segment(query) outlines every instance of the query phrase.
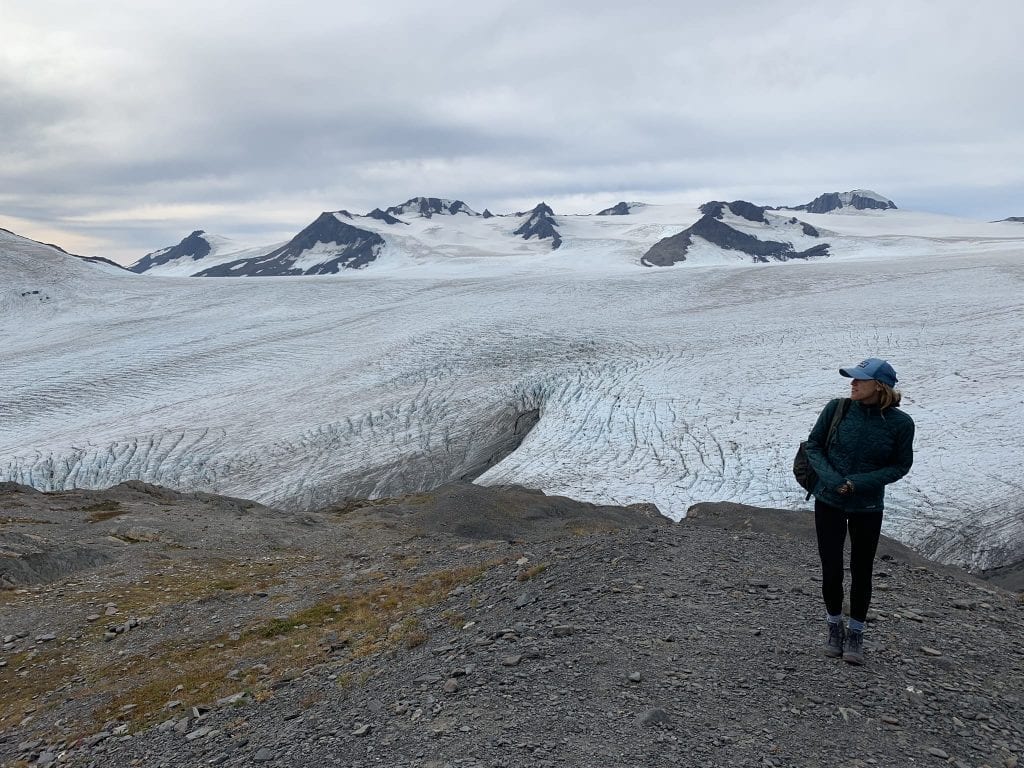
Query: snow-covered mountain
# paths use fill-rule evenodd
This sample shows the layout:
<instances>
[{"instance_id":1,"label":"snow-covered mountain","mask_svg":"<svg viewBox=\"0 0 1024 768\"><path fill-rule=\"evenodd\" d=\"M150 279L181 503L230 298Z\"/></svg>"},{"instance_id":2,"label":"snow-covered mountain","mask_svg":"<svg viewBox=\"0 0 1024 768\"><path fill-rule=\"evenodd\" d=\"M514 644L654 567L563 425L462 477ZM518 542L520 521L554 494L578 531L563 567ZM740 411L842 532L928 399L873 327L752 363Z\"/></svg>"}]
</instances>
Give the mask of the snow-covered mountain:
<instances>
[{"instance_id":1,"label":"snow-covered mountain","mask_svg":"<svg viewBox=\"0 0 1024 768\"><path fill-rule=\"evenodd\" d=\"M645 203L621 201L615 205L600 211L595 215L601 216L616 215L628 215L635 210L644 207Z\"/></svg>"},{"instance_id":2,"label":"snow-covered mountain","mask_svg":"<svg viewBox=\"0 0 1024 768\"><path fill-rule=\"evenodd\" d=\"M426 218L430 218L434 215L454 215L460 213L471 216L478 215L463 202L431 197L415 197L399 205L390 207L384 213L396 217L411 215L417 215Z\"/></svg>"},{"instance_id":3,"label":"snow-covered mountain","mask_svg":"<svg viewBox=\"0 0 1024 768\"><path fill-rule=\"evenodd\" d=\"M157 250L147 254L129 267L131 271L152 276L169 277L188 277L219 266L223 264L266 255L282 245L244 246L229 238L208 233L203 230L195 230L175 245Z\"/></svg>"},{"instance_id":4,"label":"snow-covered mountain","mask_svg":"<svg viewBox=\"0 0 1024 768\"><path fill-rule=\"evenodd\" d=\"M877 193L870 190L854 190L841 193L835 192L822 194L808 203L791 207L781 206L781 210L806 211L810 213L826 213L845 208L851 208L855 210L888 210L897 208L894 202Z\"/></svg>"},{"instance_id":5,"label":"snow-covered mountain","mask_svg":"<svg viewBox=\"0 0 1024 768\"><path fill-rule=\"evenodd\" d=\"M533 238L540 240L550 239L552 250L559 248L562 243L562 238L558 230L558 224L555 218L553 210L547 204L542 202L529 212L516 214L517 217L526 217L522 224L512 233L526 240Z\"/></svg>"},{"instance_id":6,"label":"snow-covered mountain","mask_svg":"<svg viewBox=\"0 0 1024 768\"><path fill-rule=\"evenodd\" d=\"M596 502L652 502L675 518L697 501L730 500L765 506L806 508L789 470L792 454L824 403L848 389L837 368L875 354L893 360L918 430L916 467L889 494L885 531L945 561L984 568L1024 558L1024 495L1013 481L1024 458L1018 433L1024 358L1024 234L1017 222L987 223L905 211L802 213L797 221L748 205L717 204L704 213L690 206L641 206L622 216L554 216L563 245L513 234L531 216L408 215L397 225L371 217L331 214L335 222L380 235L388 245L367 267L328 276L273 280L152 279L78 260L46 246L0 232L0 478L45 488L98 487L132 479L241 496L300 509L355 495L396 495L478 472L481 484L519 483ZM642 267L640 260L653 244L704 217L746 233L771 233L788 226L794 243L828 241L829 257L761 264L695 235L686 260L663 270ZM487 469L522 424L535 422L517 449Z\"/></svg>"},{"instance_id":7,"label":"snow-covered mountain","mask_svg":"<svg viewBox=\"0 0 1024 768\"><path fill-rule=\"evenodd\" d=\"M273 276L324 274L364 268L393 271L428 266L462 268L472 261L487 269L545 268L543 262L557 249L560 261L584 265L589 258L600 264L614 259L622 266L666 266L684 259L644 258L658 241L675 234L687 238L694 234L703 250L717 252L719 261L772 258L813 257L826 254L825 247L812 252L801 244L807 231L787 225L785 217L760 215L761 230L726 237L723 233L738 226L731 220L716 228L705 225L692 229L704 212L691 206L658 206L622 202L595 215L559 216L543 201L531 210L496 216L486 209L479 215L462 201L418 196L386 210L376 208L362 216L343 210L324 213L287 243L233 250L230 241L197 230L174 246L148 254L131 267L135 272L164 276ZM757 238L784 241L758 247ZM749 227L750 221L740 221L738 228ZM730 206L754 205L737 201Z\"/></svg>"},{"instance_id":8,"label":"snow-covered mountain","mask_svg":"<svg viewBox=\"0 0 1024 768\"><path fill-rule=\"evenodd\" d=\"M701 206L702 218L682 232L663 239L654 244L640 262L646 266L669 266L684 261L695 253L707 254L709 246L720 251L731 251L748 255L753 262L784 261L791 259L806 259L828 256L829 244L820 242L798 251L793 243L821 237L817 229L792 217L783 217L766 213L767 208L744 201L723 202L714 201Z\"/></svg>"},{"instance_id":9,"label":"snow-covered mountain","mask_svg":"<svg viewBox=\"0 0 1024 768\"><path fill-rule=\"evenodd\" d=\"M336 274L342 269L358 269L375 260L385 245L380 235L352 225L342 219L352 219L352 214L324 212L286 244L263 255L244 257L207 268L195 273L196 277L244 277Z\"/></svg>"},{"instance_id":10,"label":"snow-covered mountain","mask_svg":"<svg viewBox=\"0 0 1024 768\"><path fill-rule=\"evenodd\" d=\"M52 267L59 270L58 263L66 269L70 263L67 258L73 259L80 263L90 264L106 271L121 272L127 271L126 268L106 258L93 256L83 256L71 253L57 245L44 243L24 237L4 228L0 228L0 253L10 254L13 259L16 254L45 254L42 258L43 262ZM27 264L18 259L19 263L28 268Z\"/></svg>"}]
</instances>

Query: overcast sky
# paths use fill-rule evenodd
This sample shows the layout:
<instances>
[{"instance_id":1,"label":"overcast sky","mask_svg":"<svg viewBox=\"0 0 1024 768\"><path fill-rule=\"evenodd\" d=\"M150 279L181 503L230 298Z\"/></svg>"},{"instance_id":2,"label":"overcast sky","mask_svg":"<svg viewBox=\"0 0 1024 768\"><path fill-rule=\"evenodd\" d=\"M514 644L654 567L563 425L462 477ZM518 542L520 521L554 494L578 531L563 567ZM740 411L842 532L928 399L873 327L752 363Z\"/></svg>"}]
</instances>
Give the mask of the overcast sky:
<instances>
[{"instance_id":1,"label":"overcast sky","mask_svg":"<svg viewBox=\"0 0 1024 768\"><path fill-rule=\"evenodd\" d=\"M254 0L0 0L0 226L81 253L131 262L200 228L255 244L288 239L325 209L362 213L422 195L461 199L475 209L509 213L546 201L559 213L591 213L620 201L683 202L741 198L762 204L800 204L826 191L872 188L905 208L987 219L1024 214L1024 3L1019 0L861 0L849 3L657 0L571 2L293 0L289 3Z\"/></svg>"}]
</instances>

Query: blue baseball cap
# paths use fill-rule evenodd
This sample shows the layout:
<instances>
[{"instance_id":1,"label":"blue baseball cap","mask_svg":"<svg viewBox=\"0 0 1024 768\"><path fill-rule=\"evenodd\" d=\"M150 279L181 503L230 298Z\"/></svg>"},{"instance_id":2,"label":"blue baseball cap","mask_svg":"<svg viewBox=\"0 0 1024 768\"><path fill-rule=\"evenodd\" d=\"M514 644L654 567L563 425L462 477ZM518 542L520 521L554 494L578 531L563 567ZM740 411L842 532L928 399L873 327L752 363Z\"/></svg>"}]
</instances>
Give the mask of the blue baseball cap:
<instances>
[{"instance_id":1,"label":"blue baseball cap","mask_svg":"<svg viewBox=\"0 0 1024 768\"><path fill-rule=\"evenodd\" d=\"M839 371L842 376L859 380L874 380L891 387L895 386L898 380L894 369L887 361L876 358L868 358L857 365L843 368Z\"/></svg>"}]
</instances>

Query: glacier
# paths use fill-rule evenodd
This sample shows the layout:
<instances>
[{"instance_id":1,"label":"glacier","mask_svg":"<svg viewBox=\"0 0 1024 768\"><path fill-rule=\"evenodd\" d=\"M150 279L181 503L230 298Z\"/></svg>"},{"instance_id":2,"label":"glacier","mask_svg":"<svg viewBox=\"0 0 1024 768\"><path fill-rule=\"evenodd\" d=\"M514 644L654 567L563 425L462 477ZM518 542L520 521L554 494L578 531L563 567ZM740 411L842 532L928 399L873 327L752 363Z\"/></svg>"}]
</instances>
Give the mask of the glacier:
<instances>
[{"instance_id":1,"label":"glacier","mask_svg":"<svg viewBox=\"0 0 1024 768\"><path fill-rule=\"evenodd\" d=\"M704 258L657 270L637 264L647 244L671 232L659 219L558 217L565 241L561 249L479 249L482 224L470 222L472 237L427 247L403 230L403 259L336 276L203 279L116 274L7 233L0 233L0 478L47 490L104 487L129 479L238 496L290 509L307 509L355 496L385 496L425 489L462 476L484 484L517 483L598 503L650 502L677 520L696 502L725 500L788 509L809 508L790 473L792 455L828 399L848 392L837 368L873 355L890 359L900 376L905 410L917 421L915 468L888 492L884 532L941 561L980 570L1024 559L1024 488L1020 481L1024 361L1024 237L1009 224L984 224L898 211L804 215L830 238L833 257L755 266L704 244ZM425 237L440 236L424 222Z\"/></svg>"}]
</instances>

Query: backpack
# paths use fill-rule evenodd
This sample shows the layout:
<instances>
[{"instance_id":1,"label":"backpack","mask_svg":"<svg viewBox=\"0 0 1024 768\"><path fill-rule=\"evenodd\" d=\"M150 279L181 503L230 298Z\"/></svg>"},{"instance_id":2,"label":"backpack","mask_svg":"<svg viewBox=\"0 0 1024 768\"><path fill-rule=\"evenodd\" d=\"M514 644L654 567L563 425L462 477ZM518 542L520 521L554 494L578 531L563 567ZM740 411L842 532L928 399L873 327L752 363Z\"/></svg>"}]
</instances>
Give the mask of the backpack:
<instances>
[{"instance_id":1,"label":"backpack","mask_svg":"<svg viewBox=\"0 0 1024 768\"><path fill-rule=\"evenodd\" d=\"M810 499L814 488L818 481L818 477L809 460L806 451L807 441L802 441L799 446L793 461L793 473L799 485L807 491L806 500ZM828 449L834 439L838 426L848 410L852 401L848 398L843 398L833 414L825 444L825 451L827 456Z\"/></svg>"}]
</instances>

